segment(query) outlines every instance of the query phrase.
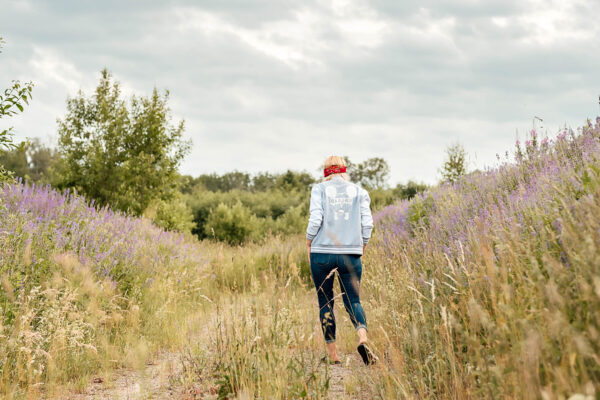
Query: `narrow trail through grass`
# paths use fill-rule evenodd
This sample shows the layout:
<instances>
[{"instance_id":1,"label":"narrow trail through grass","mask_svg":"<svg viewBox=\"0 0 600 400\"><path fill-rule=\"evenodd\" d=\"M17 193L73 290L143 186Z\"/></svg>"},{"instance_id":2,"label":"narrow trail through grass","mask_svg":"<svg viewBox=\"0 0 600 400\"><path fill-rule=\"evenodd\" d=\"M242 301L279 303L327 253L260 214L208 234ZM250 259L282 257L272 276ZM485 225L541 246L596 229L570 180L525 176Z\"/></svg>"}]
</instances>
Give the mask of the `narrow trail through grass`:
<instances>
[{"instance_id":1,"label":"narrow trail through grass","mask_svg":"<svg viewBox=\"0 0 600 400\"><path fill-rule=\"evenodd\" d=\"M96 377L83 394L71 394L65 397L65 400L128 399L176 399L181 397L181 388L176 379L181 372L180 353L158 353L152 360L148 361L142 370L117 370L108 382L101 377Z\"/></svg>"},{"instance_id":2,"label":"narrow trail through grass","mask_svg":"<svg viewBox=\"0 0 600 400\"><path fill-rule=\"evenodd\" d=\"M176 348L157 353L139 369L121 369L108 376L96 376L82 393L73 393L61 398L73 400L118 399L206 399L231 398L226 395L236 392L235 398L253 398L264 390L263 385L270 386L276 398L289 398L286 387L298 380L308 387L311 380L316 384L313 392L304 394L307 398L338 399L364 399L359 390L357 376L364 373L365 368L356 352L354 331L341 305L336 303L336 313L340 326L338 330L341 364L328 366L320 361L325 352L317 314L316 298L311 287L292 288L288 286L279 291L265 289L251 295L237 293L224 295L188 316L185 322L185 341ZM258 363L262 367L253 374L249 371ZM287 368L296 361L298 370ZM257 382L256 391L247 389ZM272 352L271 346L278 346L278 352ZM292 383L286 377L286 370L292 378ZM262 307L264 315L256 315ZM296 395L303 397L302 388Z\"/></svg>"}]
</instances>

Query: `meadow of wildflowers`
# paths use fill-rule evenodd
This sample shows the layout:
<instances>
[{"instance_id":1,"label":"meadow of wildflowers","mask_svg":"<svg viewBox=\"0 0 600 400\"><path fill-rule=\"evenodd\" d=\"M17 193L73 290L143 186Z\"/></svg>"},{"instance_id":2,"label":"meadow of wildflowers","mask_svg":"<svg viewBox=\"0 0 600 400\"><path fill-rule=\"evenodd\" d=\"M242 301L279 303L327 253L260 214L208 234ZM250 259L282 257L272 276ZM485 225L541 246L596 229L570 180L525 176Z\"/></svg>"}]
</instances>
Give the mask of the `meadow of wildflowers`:
<instances>
[{"instance_id":1,"label":"meadow of wildflowers","mask_svg":"<svg viewBox=\"0 0 600 400\"><path fill-rule=\"evenodd\" d=\"M146 219L132 218L106 208L98 208L78 195L61 193L47 186L13 183L0 189L0 331L0 398L69 398L73 392L85 391L94 376L109 378L113 371L123 367L143 368L156 351L167 349L180 353L185 367L181 375L173 378L182 388L201 385L209 395L215 392L222 397L244 392L276 398L303 397L324 397L327 377L318 374L318 353L314 352L314 333L305 335L306 322L313 313L313 304L303 300L309 292L307 262L300 238L271 237L260 243L235 248L222 243L198 242L194 236L162 231Z\"/></svg>"},{"instance_id":2,"label":"meadow of wildflowers","mask_svg":"<svg viewBox=\"0 0 600 400\"><path fill-rule=\"evenodd\" d=\"M532 131L526 143L517 147L514 160L507 160L486 171L473 173L454 184L442 184L410 200L389 207L376 214L376 231L363 260L364 270L361 294L368 319L372 344L381 358L378 364L368 369L356 362L356 339L342 309L335 311L341 322L337 340L342 356L342 379L334 390L328 373L314 364L323 353L323 340L317 324L314 290L298 257L302 255L301 236L267 244L274 249L240 248L222 259L223 268L214 280L221 289L217 317L208 322L210 339L187 360L199 370L212 372L219 393L259 398L426 398L436 399L491 398L593 399L600 394L600 120L576 131L562 131L556 139L540 138ZM269 268L257 268L255 255L279 254Z\"/></svg>"},{"instance_id":3,"label":"meadow of wildflowers","mask_svg":"<svg viewBox=\"0 0 600 400\"><path fill-rule=\"evenodd\" d=\"M378 231L366 263L369 267L363 287L379 331L376 339L386 364L386 373L362 378L365 384L384 397L451 398L532 398L559 399L578 394L594 398L600 394L600 118L577 131L565 130L554 140L540 139L534 130L524 145L517 143L514 162L504 162L495 168L469 175L455 184L443 184L415 198L383 209L375 218Z\"/></svg>"},{"instance_id":4,"label":"meadow of wildflowers","mask_svg":"<svg viewBox=\"0 0 600 400\"><path fill-rule=\"evenodd\" d=\"M0 187L0 278L2 286L0 293L0 393L15 395L47 390L50 382L71 382L104 368L110 368L111 360L125 361L124 354L142 358L150 351L152 340L167 334L173 313L165 305L178 300L183 313L186 303L193 304L197 299L192 288L201 281L197 273L207 262L196 240L178 233L166 232L152 225L148 220L131 218L106 208L99 209L76 194L63 194L47 186L37 186L18 182Z\"/></svg>"},{"instance_id":5,"label":"meadow of wildflowers","mask_svg":"<svg viewBox=\"0 0 600 400\"><path fill-rule=\"evenodd\" d=\"M493 398L591 399L600 396L600 119L576 131L566 130L550 141L531 131L525 144L517 144L514 160L499 161L496 167L470 174L455 184L443 184L385 209L375 215L376 229L365 256L361 297L367 314L372 344L381 362L366 369L355 357L355 335L339 303L336 313L341 321L337 341L345 364L328 368L318 361L325 351L302 236L272 237L240 247L214 243L159 229L144 219L136 219L98 207L73 194L62 194L50 188L20 183L6 184L0 191L0 395L10 398L60 397L65 384L72 390L83 390L92 376L123 366L141 365L157 348L175 348L181 353L182 374L176 378L183 387L193 387L199 398L430 398L434 399Z\"/></svg>"}]
</instances>

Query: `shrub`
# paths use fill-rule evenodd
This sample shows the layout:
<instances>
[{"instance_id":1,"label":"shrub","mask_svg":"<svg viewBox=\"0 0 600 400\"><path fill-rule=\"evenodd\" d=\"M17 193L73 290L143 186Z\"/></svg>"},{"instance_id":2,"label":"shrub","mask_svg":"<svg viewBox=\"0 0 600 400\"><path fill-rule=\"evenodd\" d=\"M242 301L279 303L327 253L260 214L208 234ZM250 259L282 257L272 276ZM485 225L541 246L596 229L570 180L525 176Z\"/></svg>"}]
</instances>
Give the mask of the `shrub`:
<instances>
[{"instance_id":1,"label":"shrub","mask_svg":"<svg viewBox=\"0 0 600 400\"><path fill-rule=\"evenodd\" d=\"M295 234L301 232L306 229L308 223L307 220L307 213L306 208L303 204L298 206L288 208L275 222L275 233L291 234Z\"/></svg>"},{"instance_id":2,"label":"shrub","mask_svg":"<svg viewBox=\"0 0 600 400\"><path fill-rule=\"evenodd\" d=\"M415 198L410 204L406 212L407 218L411 228L411 232L416 229L420 226L428 227L429 224L428 215L432 210L434 206L434 202L433 198L429 195L420 195Z\"/></svg>"},{"instance_id":3,"label":"shrub","mask_svg":"<svg viewBox=\"0 0 600 400\"><path fill-rule=\"evenodd\" d=\"M214 192L202 190L197 190L186 196L187 203L193 213L194 227L191 231L200 238L214 238L220 240L220 235L213 235L211 228L216 229L212 224L217 219L223 220L226 213L221 205L231 209L239 204L249 212L244 214L252 218L248 224L238 223L242 225L257 226L247 233L241 234L244 238L242 241L263 239L270 232L275 234L280 233L298 233L306 228L305 224L308 217L308 208L309 194L293 191L287 192L276 189L265 192L253 192L238 190L232 190L228 192ZM221 216L213 216L217 211L221 206ZM306 220L303 224L299 222L302 217ZM227 240L231 243L242 243L236 240L231 241ZM280 218L285 218L279 222Z\"/></svg>"},{"instance_id":4,"label":"shrub","mask_svg":"<svg viewBox=\"0 0 600 400\"><path fill-rule=\"evenodd\" d=\"M231 207L222 203L209 215L205 227L205 234L213 236L215 239L225 241L233 245L237 245L256 238L261 230L261 224L254 214L251 214L250 210L239 202Z\"/></svg>"},{"instance_id":5,"label":"shrub","mask_svg":"<svg viewBox=\"0 0 600 400\"><path fill-rule=\"evenodd\" d=\"M151 203L144 213L144 216L150 219L158 226L170 231L190 232L194 226L192 210L187 205L183 198L183 196L179 194L175 194L173 198L168 200L156 200Z\"/></svg>"}]
</instances>

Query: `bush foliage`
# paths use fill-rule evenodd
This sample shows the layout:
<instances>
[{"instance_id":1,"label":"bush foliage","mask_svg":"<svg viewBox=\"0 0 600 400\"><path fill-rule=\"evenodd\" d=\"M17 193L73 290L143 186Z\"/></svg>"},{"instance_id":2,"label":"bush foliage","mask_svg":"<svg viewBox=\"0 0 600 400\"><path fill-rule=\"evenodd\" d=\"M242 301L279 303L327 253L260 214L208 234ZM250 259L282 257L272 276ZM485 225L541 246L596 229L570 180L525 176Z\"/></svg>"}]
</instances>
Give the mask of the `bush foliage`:
<instances>
[{"instance_id":1,"label":"bush foliage","mask_svg":"<svg viewBox=\"0 0 600 400\"><path fill-rule=\"evenodd\" d=\"M149 97L132 97L128 105L121 97L120 83L114 81L107 70L102 70L100 82L93 96L87 98L81 92L75 97L67 100L67 115L58 123L59 149L62 158L59 187L74 188L100 204L140 216L153 200L169 200L177 188L178 180L177 168L190 147L190 143L183 140L184 121L172 126L170 112L167 105L168 92L161 96L155 88Z\"/></svg>"},{"instance_id":2,"label":"bush foliage","mask_svg":"<svg viewBox=\"0 0 600 400\"><path fill-rule=\"evenodd\" d=\"M308 217L311 185L318 182L306 172L287 171L281 174L260 173L254 176L239 172L228 173L220 176L214 174L201 176L196 178L183 177L182 191L186 194L187 203L194 216L194 227L191 231L200 238L213 238L235 244L260 240L272 234L294 234L303 232L306 228ZM401 199L407 199L426 189L426 185L410 181L406 184L399 184L393 189L375 188L370 191L372 209L377 210L389 205ZM242 216L247 221L238 221Z\"/></svg>"}]
</instances>

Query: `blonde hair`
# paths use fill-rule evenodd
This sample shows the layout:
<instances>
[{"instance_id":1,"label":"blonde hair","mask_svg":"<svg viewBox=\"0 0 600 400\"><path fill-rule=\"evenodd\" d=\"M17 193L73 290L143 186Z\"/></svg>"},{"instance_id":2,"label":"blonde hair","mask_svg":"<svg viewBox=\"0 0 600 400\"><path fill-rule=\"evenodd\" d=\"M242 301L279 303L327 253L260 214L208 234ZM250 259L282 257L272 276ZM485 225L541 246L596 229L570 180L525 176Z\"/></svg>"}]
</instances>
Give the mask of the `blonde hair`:
<instances>
[{"instance_id":1,"label":"blonde hair","mask_svg":"<svg viewBox=\"0 0 600 400\"><path fill-rule=\"evenodd\" d=\"M323 167L324 169L333 166L346 166L346 164L343 158L339 156L332 155L327 158L324 163ZM337 176L341 176L344 180L348 180L348 177L346 173L336 173L328 176L324 178L324 181L327 181Z\"/></svg>"}]
</instances>

